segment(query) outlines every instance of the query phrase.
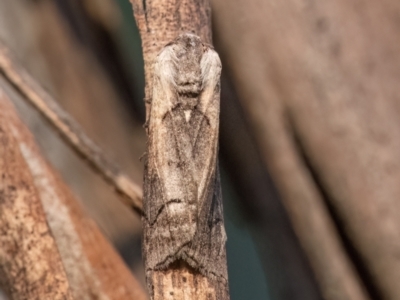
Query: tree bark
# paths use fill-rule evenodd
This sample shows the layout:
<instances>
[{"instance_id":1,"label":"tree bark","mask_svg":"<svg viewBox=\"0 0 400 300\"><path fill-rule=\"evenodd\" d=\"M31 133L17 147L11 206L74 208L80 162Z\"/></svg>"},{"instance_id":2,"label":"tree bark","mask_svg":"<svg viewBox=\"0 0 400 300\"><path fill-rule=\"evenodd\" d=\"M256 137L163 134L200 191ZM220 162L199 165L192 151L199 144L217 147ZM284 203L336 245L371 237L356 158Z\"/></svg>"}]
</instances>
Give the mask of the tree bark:
<instances>
[{"instance_id":1,"label":"tree bark","mask_svg":"<svg viewBox=\"0 0 400 300\"><path fill-rule=\"evenodd\" d=\"M147 299L146 294L119 257L100 232L95 223L84 212L68 188L42 157L28 129L22 124L9 101L3 93L0 99L0 119L8 124L7 132L12 133L17 149L21 152L25 167L25 172L32 176L32 184L37 193L43 209L47 223L60 253L60 264L64 268L71 291L74 298L86 300L95 299ZM40 264L45 257L38 257L35 262L35 266ZM49 274L53 276L53 270L48 270ZM43 295L40 299L47 299ZM26 267L19 265L20 269ZM34 299L29 297L24 299Z\"/></svg>"},{"instance_id":2,"label":"tree bark","mask_svg":"<svg viewBox=\"0 0 400 300\"><path fill-rule=\"evenodd\" d=\"M45 213L32 177L29 171L27 163L22 154L17 140L13 134L13 128L9 123L9 119L4 115L5 111L0 108L0 170L1 174L0 197L0 285L11 299L54 299L58 300L73 299L70 290L68 281L56 243L46 219ZM0 101L6 101L4 93L0 90Z\"/></svg>"},{"instance_id":3,"label":"tree bark","mask_svg":"<svg viewBox=\"0 0 400 300\"><path fill-rule=\"evenodd\" d=\"M156 56L164 46L175 40L180 33L191 32L199 36L203 43L211 44L210 11L208 1L199 0L169 1L132 1L134 14L141 35L144 60L146 85L145 89L146 123L148 125L151 108L153 85L153 67ZM229 299L228 289L226 280L221 277L203 273L198 269L190 267L188 263L178 260L168 265L166 269L151 269L145 259L148 287L152 299ZM150 191L156 189L155 182L148 176L154 171L149 163L145 168L144 206L150 207L157 204L145 201L151 201ZM145 251L154 251L146 246L147 241L145 237L143 249L145 256L151 256ZM225 242L223 242L221 253L225 265ZM220 189L219 179L216 179L215 191ZM154 153L147 153L147 155L154 155ZM217 178L220 175L216 173Z\"/></svg>"}]
</instances>

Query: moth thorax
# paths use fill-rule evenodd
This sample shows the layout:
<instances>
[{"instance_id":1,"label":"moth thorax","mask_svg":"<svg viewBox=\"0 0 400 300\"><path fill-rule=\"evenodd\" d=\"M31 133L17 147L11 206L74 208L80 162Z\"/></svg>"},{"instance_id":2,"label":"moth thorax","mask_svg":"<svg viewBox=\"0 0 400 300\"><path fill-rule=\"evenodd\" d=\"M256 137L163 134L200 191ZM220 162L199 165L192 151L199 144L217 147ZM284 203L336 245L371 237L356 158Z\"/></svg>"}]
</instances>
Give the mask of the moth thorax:
<instances>
[{"instance_id":1,"label":"moth thorax","mask_svg":"<svg viewBox=\"0 0 400 300\"><path fill-rule=\"evenodd\" d=\"M178 61L177 61L175 73L175 81L177 88L178 93L181 95L185 95L188 97L197 97L200 93L202 89L202 73L200 65L200 61L201 55L196 50L198 49L189 49L189 51L185 51L179 55L177 54Z\"/></svg>"},{"instance_id":2,"label":"moth thorax","mask_svg":"<svg viewBox=\"0 0 400 300\"><path fill-rule=\"evenodd\" d=\"M175 80L177 91L179 95L185 95L188 97L197 97L200 93L202 89L202 80L200 67L187 67L181 66L176 73Z\"/></svg>"},{"instance_id":3,"label":"moth thorax","mask_svg":"<svg viewBox=\"0 0 400 300\"><path fill-rule=\"evenodd\" d=\"M179 97L179 101L181 105L184 109L192 109L198 104L199 96L202 90L202 83L200 71L194 70L193 69L187 72L179 72L176 79L177 87L177 92Z\"/></svg>"}]
</instances>

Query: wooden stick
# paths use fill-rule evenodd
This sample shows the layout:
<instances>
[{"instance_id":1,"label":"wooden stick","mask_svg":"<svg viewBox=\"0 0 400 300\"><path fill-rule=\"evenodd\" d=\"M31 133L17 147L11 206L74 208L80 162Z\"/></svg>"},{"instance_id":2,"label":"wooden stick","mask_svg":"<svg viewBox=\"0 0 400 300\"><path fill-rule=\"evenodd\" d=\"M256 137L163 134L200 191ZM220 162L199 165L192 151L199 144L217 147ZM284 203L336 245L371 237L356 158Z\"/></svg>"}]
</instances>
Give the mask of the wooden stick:
<instances>
[{"instance_id":1,"label":"wooden stick","mask_svg":"<svg viewBox=\"0 0 400 300\"><path fill-rule=\"evenodd\" d=\"M213 209L204 204L201 212L192 217L190 210L191 205L181 204L186 201L199 202L195 195L186 188L179 169L172 166L169 172L162 173L161 169L167 170L171 165L172 159L162 160L175 150L164 134L160 139L156 132L174 132L161 126L162 109L168 102L164 93L171 94L168 90L153 89L153 78L159 78L170 71L159 64L158 73L154 63L159 52L167 44L178 47L178 35L184 33L192 33L200 38L203 44L212 44L211 35L211 14L208 0L173 0L169 1L153 0L131 0L135 17L141 36L145 69L146 89L145 93L146 117L149 141L145 166L144 201L144 240L143 250L148 288L151 300L162 300L173 299L177 300L190 299L204 300L208 299L221 300L229 300L229 295L226 271L225 242L221 238L224 234L221 226L216 226L216 221L223 223L220 190L219 175L216 171L216 159L202 170L197 170L196 179L200 172L207 172L215 183L212 188L214 193L208 193L204 195L214 195L214 214L208 214ZM170 217L170 207L158 209L160 200L170 199L171 193L179 196L175 199L178 203L180 217ZM214 114L210 123L217 122L219 108L213 107ZM183 157L181 164L187 166L192 165L192 160ZM194 38L181 49L188 49L190 45L195 46L196 42ZM192 227L188 234L177 234L175 228L182 231ZM177 140L188 133L192 128L182 134L176 134ZM199 182L192 181L191 186L200 187ZM154 223L154 211L157 211L158 217ZM179 130L186 130L184 125L180 125ZM181 36L180 41L191 38ZM187 70L180 70L178 74L184 74ZM178 179L169 181L169 176ZM197 248L199 244L204 245L202 249ZM218 129L212 133L217 136ZM213 234L218 235L218 238L213 238ZM196 220L194 228L192 220ZM184 143L178 142L179 147ZM205 227L205 220L209 221ZM208 146L212 143L203 143ZM168 49L164 54L168 55ZM208 241L217 242L213 244ZM169 174L164 176L159 174Z\"/></svg>"},{"instance_id":2,"label":"wooden stick","mask_svg":"<svg viewBox=\"0 0 400 300\"><path fill-rule=\"evenodd\" d=\"M72 149L88 163L91 168L101 175L106 182L113 186L122 197L123 202L134 210L141 214L142 210L142 192L141 188L124 174L120 170L117 166L106 157L103 152L84 132L78 123L65 111L60 107L50 94L33 79L16 61L11 55L10 52L4 44L0 42L0 72L8 82L12 84L21 95L49 121L60 134L63 139L70 145Z\"/></svg>"}]
</instances>

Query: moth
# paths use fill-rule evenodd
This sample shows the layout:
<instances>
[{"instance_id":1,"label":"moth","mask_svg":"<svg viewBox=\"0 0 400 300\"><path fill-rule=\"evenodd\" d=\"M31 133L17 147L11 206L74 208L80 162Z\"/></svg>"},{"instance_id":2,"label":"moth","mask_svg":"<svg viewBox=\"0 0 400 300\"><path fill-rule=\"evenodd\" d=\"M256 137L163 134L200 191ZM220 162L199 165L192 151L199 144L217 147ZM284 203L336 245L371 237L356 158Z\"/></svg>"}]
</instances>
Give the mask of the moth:
<instances>
[{"instance_id":1,"label":"moth","mask_svg":"<svg viewBox=\"0 0 400 300\"><path fill-rule=\"evenodd\" d=\"M220 85L221 63L218 55L211 46L204 44L198 36L188 33L180 34L172 43L164 47L155 60L151 106L148 123L148 149L145 167L144 240L144 255L147 278L152 270L161 270L167 268L171 263L184 261L194 269L211 278L217 277L227 280L225 245L226 239L223 219L222 200L217 162L220 103Z\"/></svg>"}]
</instances>

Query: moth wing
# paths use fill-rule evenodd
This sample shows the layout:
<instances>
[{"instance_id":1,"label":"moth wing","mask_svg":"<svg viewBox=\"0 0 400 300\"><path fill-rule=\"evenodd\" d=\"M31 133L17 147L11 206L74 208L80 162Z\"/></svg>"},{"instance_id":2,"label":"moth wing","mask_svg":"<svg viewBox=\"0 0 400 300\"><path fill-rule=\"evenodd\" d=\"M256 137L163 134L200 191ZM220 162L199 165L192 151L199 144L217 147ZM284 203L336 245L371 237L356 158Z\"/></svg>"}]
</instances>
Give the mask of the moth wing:
<instances>
[{"instance_id":1,"label":"moth wing","mask_svg":"<svg viewBox=\"0 0 400 300\"><path fill-rule=\"evenodd\" d=\"M167 46L159 54L154 65L153 91L149 125L149 147L147 162L149 172L146 177L151 180L151 184L145 184L147 188L146 195L148 199L145 204L146 221L151 225L145 234L152 240L147 242L151 247L151 251L146 251L150 255L147 259L152 267L165 266L175 259L176 252L186 243L192 239L196 225L194 215L187 212L187 204L188 186L185 181L188 177L185 173L185 169L181 167L182 159L180 153L181 146L178 140L180 127L172 110L177 104L176 86L174 80L175 65L176 58L172 46ZM152 224L157 225L152 228Z\"/></svg>"},{"instance_id":2,"label":"moth wing","mask_svg":"<svg viewBox=\"0 0 400 300\"><path fill-rule=\"evenodd\" d=\"M201 66L203 78L203 91L197 108L203 116L196 129L197 133L196 144L194 148L196 152L196 157L195 162L198 166L198 198L200 202L198 206L198 218L195 235L192 242L190 249L188 249L186 259L188 263L202 271L226 278L226 269L224 266L226 255L224 248L226 237L223 221L222 196L220 188L218 164L217 158L218 150L218 138L220 106L220 83L221 63L218 54L213 50L209 48L203 55L201 62Z\"/></svg>"},{"instance_id":3,"label":"moth wing","mask_svg":"<svg viewBox=\"0 0 400 300\"><path fill-rule=\"evenodd\" d=\"M203 55L200 63L202 72L203 84L203 90L201 94L198 109L204 116L202 123L197 130L197 134L199 138L207 139L195 148L199 151L203 151L205 155L200 155L199 159L202 164L202 170L199 170L198 174L200 175L198 187L198 193L199 199L204 199L210 183L215 172L216 162L217 164L218 144L219 121L220 109L220 85L221 63L218 55L213 49L208 48Z\"/></svg>"}]
</instances>

